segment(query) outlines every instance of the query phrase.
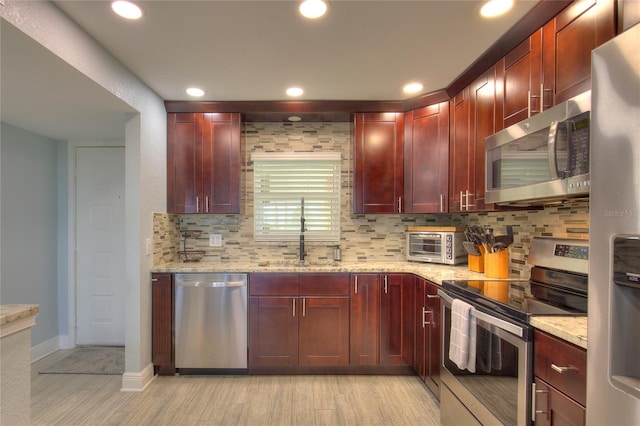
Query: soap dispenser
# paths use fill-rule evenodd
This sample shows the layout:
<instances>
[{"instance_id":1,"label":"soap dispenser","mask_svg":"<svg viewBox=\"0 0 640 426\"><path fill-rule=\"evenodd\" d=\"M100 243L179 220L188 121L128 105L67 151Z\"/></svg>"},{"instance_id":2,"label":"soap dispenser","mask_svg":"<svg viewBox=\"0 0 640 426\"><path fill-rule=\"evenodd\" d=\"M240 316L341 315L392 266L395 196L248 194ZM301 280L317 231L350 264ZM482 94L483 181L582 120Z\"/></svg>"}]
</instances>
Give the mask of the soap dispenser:
<instances>
[{"instance_id":1,"label":"soap dispenser","mask_svg":"<svg viewBox=\"0 0 640 426\"><path fill-rule=\"evenodd\" d=\"M339 245L335 245L337 246L334 246L333 256L333 260L336 261L340 261L341 259L341 250Z\"/></svg>"}]
</instances>

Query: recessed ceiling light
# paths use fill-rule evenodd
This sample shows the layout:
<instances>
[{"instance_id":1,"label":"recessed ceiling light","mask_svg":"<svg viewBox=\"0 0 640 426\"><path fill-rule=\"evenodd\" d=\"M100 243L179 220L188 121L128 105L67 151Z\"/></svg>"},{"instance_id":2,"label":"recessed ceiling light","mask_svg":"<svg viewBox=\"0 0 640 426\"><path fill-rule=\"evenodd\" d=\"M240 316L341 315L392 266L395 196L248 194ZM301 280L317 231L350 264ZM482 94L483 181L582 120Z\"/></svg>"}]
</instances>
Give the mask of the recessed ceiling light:
<instances>
[{"instance_id":1,"label":"recessed ceiling light","mask_svg":"<svg viewBox=\"0 0 640 426\"><path fill-rule=\"evenodd\" d=\"M290 116L289 118L288 116L288 121L294 122L298 122L301 121L301 117L297 116Z\"/></svg>"},{"instance_id":2,"label":"recessed ceiling light","mask_svg":"<svg viewBox=\"0 0 640 426\"><path fill-rule=\"evenodd\" d=\"M186 89L186 93L190 96L195 97L201 97L205 94L204 90L195 87L191 87Z\"/></svg>"},{"instance_id":3,"label":"recessed ceiling light","mask_svg":"<svg viewBox=\"0 0 640 426\"><path fill-rule=\"evenodd\" d=\"M135 20L141 18L142 14L141 8L135 4L131 2L123 0L118 0L112 2L111 6L113 11L120 16L131 20Z\"/></svg>"},{"instance_id":4,"label":"recessed ceiling light","mask_svg":"<svg viewBox=\"0 0 640 426\"><path fill-rule=\"evenodd\" d=\"M420 92L423 88L423 84L416 82L406 84L403 88L404 93L409 93L411 94Z\"/></svg>"},{"instance_id":5,"label":"recessed ceiling light","mask_svg":"<svg viewBox=\"0 0 640 426\"><path fill-rule=\"evenodd\" d=\"M296 87L291 87L286 90L286 94L289 96L296 97L301 96L304 92L302 88Z\"/></svg>"},{"instance_id":6,"label":"recessed ceiling light","mask_svg":"<svg viewBox=\"0 0 640 426\"><path fill-rule=\"evenodd\" d=\"M480 12L481 16L486 17L495 17L501 15L505 13L512 8L513 4L513 0L490 0L481 7Z\"/></svg>"},{"instance_id":7,"label":"recessed ceiling light","mask_svg":"<svg viewBox=\"0 0 640 426\"><path fill-rule=\"evenodd\" d=\"M301 14L305 17L310 19L314 19L318 18L322 16L326 13L327 9L327 4L322 0L304 0L300 5L299 10Z\"/></svg>"}]
</instances>

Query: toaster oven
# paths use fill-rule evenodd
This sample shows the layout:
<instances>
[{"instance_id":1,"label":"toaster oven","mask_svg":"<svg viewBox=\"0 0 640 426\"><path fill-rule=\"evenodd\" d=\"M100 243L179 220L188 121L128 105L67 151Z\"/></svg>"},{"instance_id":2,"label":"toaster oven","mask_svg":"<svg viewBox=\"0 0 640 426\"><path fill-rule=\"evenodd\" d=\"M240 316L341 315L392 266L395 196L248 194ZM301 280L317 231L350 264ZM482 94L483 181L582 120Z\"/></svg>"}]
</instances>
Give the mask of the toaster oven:
<instances>
[{"instance_id":1,"label":"toaster oven","mask_svg":"<svg viewBox=\"0 0 640 426\"><path fill-rule=\"evenodd\" d=\"M466 251L463 246L465 239L464 232L461 228L451 227L409 227L406 236L406 258L410 261L445 264L453 265L466 263L468 258Z\"/></svg>"}]
</instances>

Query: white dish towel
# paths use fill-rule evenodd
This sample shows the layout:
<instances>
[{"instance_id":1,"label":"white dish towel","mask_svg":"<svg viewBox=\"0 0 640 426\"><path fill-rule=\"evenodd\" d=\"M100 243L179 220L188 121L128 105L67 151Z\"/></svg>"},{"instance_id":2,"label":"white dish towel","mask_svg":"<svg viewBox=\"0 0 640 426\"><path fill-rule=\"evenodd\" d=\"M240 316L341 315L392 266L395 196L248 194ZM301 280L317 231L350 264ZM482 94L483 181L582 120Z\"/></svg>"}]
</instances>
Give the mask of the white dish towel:
<instances>
[{"instance_id":1,"label":"white dish towel","mask_svg":"<svg viewBox=\"0 0 640 426\"><path fill-rule=\"evenodd\" d=\"M450 360L455 363L460 370L466 369L471 372L475 372L476 356L476 321L474 313L475 309L470 304L458 299L454 299L452 303L451 316L451 323L449 353Z\"/></svg>"}]
</instances>

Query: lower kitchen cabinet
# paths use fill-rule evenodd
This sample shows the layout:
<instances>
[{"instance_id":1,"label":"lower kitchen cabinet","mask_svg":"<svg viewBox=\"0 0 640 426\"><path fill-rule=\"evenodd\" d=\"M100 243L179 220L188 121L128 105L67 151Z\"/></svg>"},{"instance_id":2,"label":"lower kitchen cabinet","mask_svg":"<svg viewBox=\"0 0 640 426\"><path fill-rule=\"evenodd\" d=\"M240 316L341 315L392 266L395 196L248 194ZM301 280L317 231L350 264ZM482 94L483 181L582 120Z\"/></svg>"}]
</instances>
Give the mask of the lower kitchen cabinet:
<instances>
[{"instance_id":1,"label":"lower kitchen cabinet","mask_svg":"<svg viewBox=\"0 0 640 426\"><path fill-rule=\"evenodd\" d=\"M585 425L586 403L586 350L578 347L547 334L536 330L534 337L534 376L535 390L533 411L535 415L534 422L538 425Z\"/></svg>"},{"instance_id":2,"label":"lower kitchen cabinet","mask_svg":"<svg viewBox=\"0 0 640 426\"><path fill-rule=\"evenodd\" d=\"M351 332L350 341L351 365L379 365L379 318L380 292L378 274L353 274L351 277L351 313L350 328Z\"/></svg>"},{"instance_id":3,"label":"lower kitchen cabinet","mask_svg":"<svg viewBox=\"0 0 640 426\"><path fill-rule=\"evenodd\" d=\"M175 365L173 343L173 275L169 273L160 273L156 274L152 274L152 362L154 366L154 372L161 375L171 375L175 374Z\"/></svg>"},{"instance_id":4,"label":"lower kitchen cabinet","mask_svg":"<svg viewBox=\"0 0 640 426\"><path fill-rule=\"evenodd\" d=\"M414 343L413 298L413 291L415 276L408 274L386 274L380 276L381 281L380 310L380 365L413 365Z\"/></svg>"},{"instance_id":5,"label":"lower kitchen cabinet","mask_svg":"<svg viewBox=\"0 0 640 426\"><path fill-rule=\"evenodd\" d=\"M441 350L441 335L440 328L441 324L440 299L437 294L438 286L435 284L421 278L416 278L415 289L415 351L414 368L419 376L436 397L440 400L440 372Z\"/></svg>"},{"instance_id":6,"label":"lower kitchen cabinet","mask_svg":"<svg viewBox=\"0 0 640 426\"><path fill-rule=\"evenodd\" d=\"M349 274L278 274L260 273L250 274L249 283L249 367L308 366L331 366L348 365L349 357Z\"/></svg>"},{"instance_id":7,"label":"lower kitchen cabinet","mask_svg":"<svg viewBox=\"0 0 640 426\"><path fill-rule=\"evenodd\" d=\"M412 320L413 288L414 275L406 274L353 274L351 278L351 365L406 365L411 366L413 361L413 337L414 325Z\"/></svg>"}]
</instances>

